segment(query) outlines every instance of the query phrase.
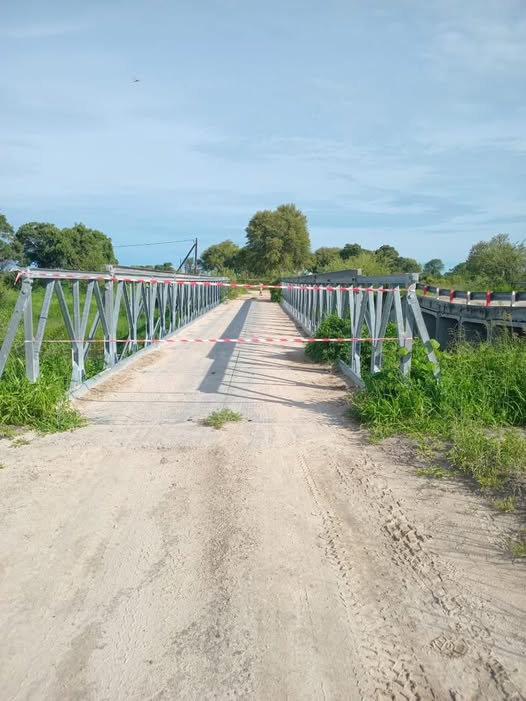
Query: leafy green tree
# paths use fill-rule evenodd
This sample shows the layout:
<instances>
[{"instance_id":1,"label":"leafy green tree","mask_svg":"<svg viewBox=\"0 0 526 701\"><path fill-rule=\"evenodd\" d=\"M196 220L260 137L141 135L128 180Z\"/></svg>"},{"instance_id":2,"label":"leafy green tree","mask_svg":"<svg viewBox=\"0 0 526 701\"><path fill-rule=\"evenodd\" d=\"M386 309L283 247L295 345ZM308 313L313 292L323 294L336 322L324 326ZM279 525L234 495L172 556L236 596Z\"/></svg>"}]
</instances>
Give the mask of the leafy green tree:
<instances>
[{"instance_id":1,"label":"leafy green tree","mask_svg":"<svg viewBox=\"0 0 526 701\"><path fill-rule=\"evenodd\" d=\"M393 246L389 245L383 245L375 251L375 255L379 262L390 272L397 272L396 270L398 262L400 256L397 250Z\"/></svg>"},{"instance_id":2,"label":"leafy green tree","mask_svg":"<svg viewBox=\"0 0 526 701\"><path fill-rule=\"evenodd\" d=\"M423 272L426 276L435 278L439 277L443 274L444 268L444 264L442 260L437 258L433 258L424 264L423 268Z\"/></svg>"},{"instance_id":3,"label":"leafy green tree","mask_svg":"<svg viewBox=\"0 0 526 701\"><path fill-rule=\"evenodd\" d=\"M17 231L15 237L23 251L23 260L27 264L45 268L58 268L84 270L100 270L107 264L117 263L113 250L111 239L101 232L87 227L82 224L76 224L70 228L60 229L51 223L32 222L22 225Z\"/></svg>"},{"instance_id":4,"label":"leafy green tree","mask_svg":"<svg viewBox=\"0 0 526 701\"><path fill-rule=\"evenodd\" d=\"M422 266L414 258L399 257L396 262L395 267L396 269L392 272L410 273L414 272L417 273L422 271Z\"/></svg>"},{"instance_id":5,"label":"leafy green tree","mask_svg":"<svg viewBox=\"0 0 526 701\"><path fill-rule=\"evenodd\" d=\"M524 242L513 244L507 234L498 234L489 241L481 241L472 247L465 263L465 270L469 275L483 278L487 281L488 285L504 283L510 285L523 280L526 274L526 246Z\"/></svg>"},{"instance_id":6,"label":"leafy green tree","mask_svg":"<svg viewBox=\"0 0 526 701\"><path fill-rule=\"evenodd\" d=\"M216 271L220 272L230 269L235 269L236 263L236 257L240 251L240 247L230 240L225 241L212 245L203 252L201 256L201 263L204 269L208 271Z\"/></svg>"},{"instance_id":7,"label":"leafy green tree","mask_svg":"<svg viewBox=\"0 0 526 701\"><path fill-rule=\"evenodd\" d=\"M344 260L360 255L364 250L359 244L355 243L346 243L340 252L340 257Z\"/></svg>"},{"instance_id":8,"label":"leafy green tree","mask_svg":"<svg viewBox=\"0 0 526 701\"><path fill-rule=\"evenodd\" d=\"M340 269L343 269L344 262L340 256L340 249L337 247L319 247L314 253L312 257L312 272L328 272Z\"/></svg>"},{"instance_id":9,"label":"leafy green tree","mask_svg":"<svg viewBox=\"0 0 526 701\"><path fill-rule=\"evenodd\" d=\"M9 264L18 262L21 258L22 250L14 236L14 229L3 214L0 214L0 270L6 268Z\"/></svg>"},{"instance_id":10,"label":"leafy green tree","mask_svg":"<svg viewBox=\"0 0 526 701\"><path fill-rule=\"evenodd\" d=\"M250 221L246 229L247 243L246 247L247 264L250 271L257 275L267 275L288 272L298 272L303 270L310 260L310 238L305 215L293 204L280 205L276 210L265 210L257 212Z\"/></svg>"},{"instance_id":11,"label":"leafy green tree","mask_svg":"<svg viewBox=\"0 0 526 701\"><path fill-rule=\"evenodd\" d=\"M391 272L385 261L377 257L374 252L363 250L360 254L354 257L347 259L345 268L351 268L361 269L363 275L370 275L368 276L387 274Z\"/></svg>"}]
</instances>

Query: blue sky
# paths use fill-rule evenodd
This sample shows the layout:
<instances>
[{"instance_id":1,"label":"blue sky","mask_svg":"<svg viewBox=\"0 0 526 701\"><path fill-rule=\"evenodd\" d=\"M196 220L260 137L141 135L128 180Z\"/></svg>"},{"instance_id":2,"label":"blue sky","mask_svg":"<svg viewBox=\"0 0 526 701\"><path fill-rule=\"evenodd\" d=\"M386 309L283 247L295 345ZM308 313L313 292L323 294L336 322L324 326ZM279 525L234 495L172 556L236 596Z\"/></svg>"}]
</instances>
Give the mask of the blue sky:
<instances>
[{"instance_id":1,"label":"blue sky","mask_svg":"<svg viewBox=\"0 0 526 701\"><path fill-rule=\"evenodd\" d=\"M422 262L436 256L452 264L464 258L473 243L503 231L519 241L526 237L526 10L524 0L293 0L90 0L19 0L0 7L0 209L15 226L30 220L52 221L63 227L79 220L110 235L116 245L199 236L201 248L229 237L242 244L246 224L254 211L293 201L307 214L313 247L357 242L372 249L386 242ZM124 249L118 253L122 262L134 263L178 260L187 244L176 246Z\"/></svg>"}]
</instances>

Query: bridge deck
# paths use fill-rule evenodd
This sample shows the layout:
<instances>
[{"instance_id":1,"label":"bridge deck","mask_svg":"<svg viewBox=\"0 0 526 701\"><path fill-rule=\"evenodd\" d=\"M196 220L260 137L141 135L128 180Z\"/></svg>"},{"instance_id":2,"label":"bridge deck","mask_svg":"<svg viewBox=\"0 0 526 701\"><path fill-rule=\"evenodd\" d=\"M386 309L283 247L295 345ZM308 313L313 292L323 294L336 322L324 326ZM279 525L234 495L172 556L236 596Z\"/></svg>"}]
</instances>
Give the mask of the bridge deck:
<instances>
[{"instance_id":1,"label":"bridge deck","mask_svg":"<svg viewBox=\"0 0 526 701\"><path fill-rule=\"evenodd\" d=\"M0 624L2 628L2 699L120 700L203 699L335 699L398 698L449 698L451 688L459 698L501 698L524 682L524 595L517 569L488 554L486 515L476 496L425 485L402 460L390 461L345 420L344 385L331 371L306 363L301 348L286 346L173 344L148 355L119 372L77 401L91 424L71 434L35 437L29 446L2 447L1 493L3 578L0 589ZM280 307L255 297L222 305L181 333L195 338L298 334ZM243 421L218 431L201 426L200 419L225 406L242 412Z\"/></svg>"}]
</instances>

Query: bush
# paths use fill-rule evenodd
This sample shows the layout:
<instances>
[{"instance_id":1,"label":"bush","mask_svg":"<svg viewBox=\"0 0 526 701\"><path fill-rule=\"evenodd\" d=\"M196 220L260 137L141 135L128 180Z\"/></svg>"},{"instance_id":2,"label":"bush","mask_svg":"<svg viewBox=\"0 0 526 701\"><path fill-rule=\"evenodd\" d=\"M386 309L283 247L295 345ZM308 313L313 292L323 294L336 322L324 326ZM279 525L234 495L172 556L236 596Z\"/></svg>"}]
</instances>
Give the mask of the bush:
<instances>
[{"instance_id":1,"label":"bush","mask_svg":"<svg viewBox=\"0 0 526 701\"><path fill-rule=\"evenodd\" d=\"M324 363L334 363L339 359L348 360L350 352L351 344L349 343L336 342L332 343L329 342L325 343L311 343L306 346L306 355L315 362ZM321 323L316 334L316 338L349 338L351 335L351 324L350 319L343 319L334 313L325 318Z\"/></svg>"},{"instance_id":2,"label":"bush","mask_svg":"<svg viewBox=\"0 0 526 701\"><path fill-rule=\"evenodd\" d=\"M277 303L281 303L283 299L283 289L271 289L270 292L271 301ZM276 285L281 285L282 283L281 279L278 279L269 284Z\"/></svg>"}]
</instances>

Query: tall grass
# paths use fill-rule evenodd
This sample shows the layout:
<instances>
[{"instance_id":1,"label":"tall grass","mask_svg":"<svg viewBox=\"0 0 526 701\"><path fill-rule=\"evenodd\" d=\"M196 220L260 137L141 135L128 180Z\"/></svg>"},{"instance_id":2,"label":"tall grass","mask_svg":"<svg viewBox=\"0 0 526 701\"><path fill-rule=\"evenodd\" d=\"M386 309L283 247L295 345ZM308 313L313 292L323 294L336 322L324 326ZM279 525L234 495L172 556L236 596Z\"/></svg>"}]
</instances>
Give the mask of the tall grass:
<instances>
[{"instance_id":1,"label":"tall grass","mask_svg":"<svg viewBox=\"0 0 526 701\"><path fill-rule=\"evenodd\" d=\"M411 376L406 378L401 375L394 360L395 355L392 350L387 352L384 368L379 374L364 373L365 391L353 395L352 404L355 414L382 435L390 435L402 431L408 433L428 433L442 436L450 434L452 428L460 422L470 421L483 426L521 426L526 424L526 340L507 336L494 341L474 345L459 343L451 351L439 353L441 380L436 381L422 346L416 343Z\"/></svg>"},{"instance_id":2,"label":"tall grass","mask_svg":"<svg viewBox=\"0 0 526 701\"><path fill-rule=\"evenodd\" d=\"M73 409L67 399L71 373L71 350L69 344L61 344L43 343L40 359L40 377L36 383L30 383L25 375L23 329L20 325L3 374L0 380L0 426L22 426L45 432L68 430L80 426L83 422L80 414ZM19 293L19 288L13 285L13 276L0 276L0 345L4 338L7 326ZM66 333L56 297L52 303L46 328L45 341L66 338ZM33 299L35 322L43 299L44 287L35 282L33 293ZM94 372L99 366L95 354L88 359L88 365Z\"/></svg>"},{"instance_id":3,"label":"tall grass","mask_svg":"<svg viewBox=\"0 0 526 701\"><path fill-rule=\"evenodd\" d=\"M435 436L449 445L448 454L454 466L473 476L482 488L498 488L511 485L521 488L526 476L526 438L521 431L510 429L526 426L526 339L505 335L494 341L473 345L459 343L448 352L439 353L441 379L436 382L422 345L415 346L411 377L403 377L397 367L396 351L388 350L383 371L374 375L366 372L363 379L367 389L351 395L351 412L364 424L370 426L377 437L404 434L418 437Z\"/></svg>"},{"instance_id":4,"label":"tall grass","mask_svg":"<svg viewBox=\"0 0 526 701\"><path fill-rule=\"evenodd\" d=\"M413 436L423 443L428 436L437 439L447 452L450 460L457 468L474 477L481 487L494 489L506 486L522 490L526 479L526 436L519 428L526 426L526 340L506 333L492 341L473 345L460 341L446 352L440 352L437 343L433 342L440 363L441 378L437 381L423 345L414 343L411 374L407 377L400 373L400 357L404 352L396 342L384 344L382 371L373 375L369 370L371 350L370 343L363 342L361 355L364 390L350 394L351 414L371 429L374 437L381 438L398 434ZM350 343L325 343L307 345L306 355L316 362L328 363L348 359ZM333 314L323 320L316 335L323 338L351 336L350 321ZM396 336L396 326L389 324L385 336Z\"/></svg>"}]
</instances>

